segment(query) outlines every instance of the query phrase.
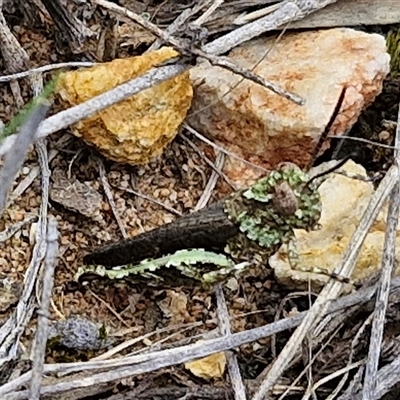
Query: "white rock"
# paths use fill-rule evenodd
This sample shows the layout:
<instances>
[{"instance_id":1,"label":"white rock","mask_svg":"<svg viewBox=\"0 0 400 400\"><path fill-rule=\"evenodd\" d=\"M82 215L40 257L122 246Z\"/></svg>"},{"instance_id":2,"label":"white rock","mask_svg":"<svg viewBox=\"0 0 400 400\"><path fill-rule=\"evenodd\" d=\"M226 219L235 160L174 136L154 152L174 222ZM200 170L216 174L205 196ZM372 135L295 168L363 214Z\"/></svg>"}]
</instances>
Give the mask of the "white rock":
<instances>
[{"instance_id":1,"label":"white rock","mask_svg":"<svg viewBox=\"0 0 400 400\"><path fill-rule=\"evenodd\" d=\"M345 251L374 191L373 183L346 177L338 174L332 174L320 187L320 191L322 203L321 230L310 232L296 231L297 247L300 258L300 264L293 270L287 259L287 247L283 246L275 255L270 258L270 265L274 270L277 280L284 285L297 290L307 288L309 280L315 290L325 284L330 277L325 274L311 271L324 271L331 273L341 261ZM387 207L384 207L376 220L367 236L358 258L355 270L351 278L352 283L360 283L377 271L380 267L386 224ZM352 161L348 161L341 169L351 173L366 176L365 169ZM399 228L397 240L396 261L400 262L400 230Z\"/></svg>"},{"instance_id":2,"label":"white rock","mask_svg":"<svg viewBox=\"0 0 400 400\"><path fill-rule=\"evenodd\" d=\"M390 56L386 51L385 37L377 34L370 34L345 28L285 34L279 41L273 38L251 41L233 50L229 55L239 65L251 69L261 76L306 99L306 106L299 106L246 79L235 87L243 79L230 72L204 63L191 70L191 78L196 88L189 122L200 131L245 159L268 168L273 168L281 161L292 161L303 167L307 166L317 142L332 114L343 87L347 88L344 103L330 133L340 135L347 131L356 121L361 112L381 92L382 82L389 71ZM258 175L239 163L231 160L224 171L239 184L247 184Z\"/></svg>"}]
</instances>

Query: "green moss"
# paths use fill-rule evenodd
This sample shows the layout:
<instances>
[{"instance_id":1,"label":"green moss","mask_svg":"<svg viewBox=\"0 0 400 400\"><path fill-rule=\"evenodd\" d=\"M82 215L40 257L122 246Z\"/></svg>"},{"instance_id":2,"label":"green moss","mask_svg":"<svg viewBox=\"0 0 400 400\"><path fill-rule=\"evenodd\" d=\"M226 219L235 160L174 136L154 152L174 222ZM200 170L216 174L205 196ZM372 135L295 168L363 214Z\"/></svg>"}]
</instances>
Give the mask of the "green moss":
<instances>
[{"instance_id":1,"label":"green moss","mask_svg":"<svg viewBox=\"0 0 400 400\"><path fill-rule=\"evenodd\" d=\"M391 58L390 63L391 71L391 75L394 76L398 75L400 71L400 28L392 28L388 33L386 37L387 50Z\"/></svg>"}]
</instances>

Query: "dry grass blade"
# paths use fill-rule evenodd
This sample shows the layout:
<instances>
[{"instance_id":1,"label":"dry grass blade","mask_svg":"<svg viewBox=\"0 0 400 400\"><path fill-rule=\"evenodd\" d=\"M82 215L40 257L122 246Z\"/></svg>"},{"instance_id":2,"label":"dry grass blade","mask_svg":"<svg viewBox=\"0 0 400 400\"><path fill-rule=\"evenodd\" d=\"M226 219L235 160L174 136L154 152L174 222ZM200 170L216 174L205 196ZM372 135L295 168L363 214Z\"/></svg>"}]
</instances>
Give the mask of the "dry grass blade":
<instances>
[{"instance_id":1,"label":"dry grass blade","mask_svg":"<svg viewBox=\"0 0 400 400\"><path fill-rule=\"evenodd\" d=\"M38 321L38 325L33 356L32 379L30 389L30 399L35 400L39 400L41 383L48 332L48 318L51 295L53 286L54 272L58 251L58 237L57 222L54 217L49 217L47 236L47 252L44 264L44 269L42 292L41 303Z\"/></svg>"},{"instance_id":2,"label":"dry grass blade","mask_svg":"<svg viewBox=\"0 0 400 400\"><path fill-rule=\"evenodd\" d=\"M385 321L385 316L388 304L391 277L393 272L396 246L397 229L399 216L400 204L400 175L394 178L396 183L391 194L390 198L384 247L382 259L382 266L380 276L380 284L378 289L373 322L372 326L369 351L364 380L363 391L363 398L368 399L373 399L375 388L382 343ZM397 148L400 143L400 104L399 106L395 145ZM400 164L400 151L395 151L395 162L399 172Z\"/></svg>"},{"instance_id":3,"label":"dry grass blade","mask_svg":"<svg viewBox=\"0 0 400 400\"><path fill-rule=\"evenodd\" d=\"M225 157L223 153L219 152L217 156L215 166L217 170L213 170L210 178L205 188L205 189L197 203L194 209L196 211L206 206L211 197L217 183L220 175L217 171L221 171L223 167L225 161Z\"/></svg>"},{"instance_id":4,"label":"dry grass blade","mask_svg":"<svg viewBox=\"0 0 400 400\"><path fill-rule=\"evenodd\" d=\"M49 104L41 102L34 109L21 127L18 135L18 139L8 153L5 159L3 167L0 171L0 215L2 215L6 203L9 190L20 167L22 166L30 145L33 143L36 132L40 123L45 116L49 108Z\"/></svg>"},{"instance_id":5,"label":"dry grass blade","mask_svg":"<svg viewBox=\"0 0 400 400\"><path fill-rule=\"evenodd\" d=\"M97 157L97 164L99 169L100 177L101 182L103 186L103 189L105 193L119 228L124 239L128 237L125 227L117 209L113 196L110 185L108 181L106 170L102 159Z\"/></svg>"},{"instance_id":6,"label":"dry grass blade","mask_svg":"<svg viewBox=\"0 0 400 400\"><path fill-rule=\"evenodd\" d=\"M231 351L227 351L225 354L227 359L228 371L233 393L235 400L246 400L246 388L244 382L242 378L238 361L236 354ZM231 335L231 331L229 315L228 309L226 303L222 286L219 284L216 288L215 292L217 300L217 311L220 331L222 335L227 337Z\"/></svg>"},{"instance_id":7,"label":"dry grass blade","mask_svg":"<svg viewBox=\"0 0 400 400\"><path fill-rule=\"evenodd\" d=\"M16 73L8 75L4 75L0 77L0 82L7 82L15 80L24 78L35 74L42 73L50 71L59 69L68 68L80 67L82 68L87 67L91 67L96 64L92 62L66 62L64 63L51 64L21 72Z\"/></svg>"}]
</instances>

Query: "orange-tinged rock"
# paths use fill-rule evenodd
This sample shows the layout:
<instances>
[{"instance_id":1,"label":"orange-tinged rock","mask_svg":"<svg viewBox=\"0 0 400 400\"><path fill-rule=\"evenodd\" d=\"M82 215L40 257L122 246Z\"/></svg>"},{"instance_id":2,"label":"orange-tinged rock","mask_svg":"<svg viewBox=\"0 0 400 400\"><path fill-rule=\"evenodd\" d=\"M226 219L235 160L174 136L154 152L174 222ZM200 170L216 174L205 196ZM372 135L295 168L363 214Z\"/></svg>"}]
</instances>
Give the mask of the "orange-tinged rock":
<instances>
[{"instance_id":1,"label":"orange-tinged rock","mask_svg":"<svg viewBox=\"0 0 400 400\"><path fill-rule=\"evenodd\" d=\"M81 121L72 127L73 133L84 140L88 144L93 146L106 157L112 160L133 165L143 164L160 155L164 147L174 139L180 125L184 119L191 104L193 92L188 72L186 72L143 91L100 112ZM71 106L79 104L91 98L145 73L152 68L173 57L177 56L177 52L171 48L166 47L150 53L126 59L118 59L89 68L65 73L61 75L58 88L58 92L64 102Z\"/></svg>"},{"instance_id":2,"label":"orange-tinged rock","mask_svg":"<svg viewBox=\"0 0 400 400\"><path fill-rule=\"evenodd\" d=\"M304 106L300 106L248 80L244 80L231 72L204 62L189 71L195 88L195 95L188 120L194 127L214 141L247 160L268 169L274 169L281 161L291 161L303 168L307 167L314 153L315 147L337 104L342 88L346 88L343 104L330 132L338 136L348 131L357 120L360 114L375 98L381 91L383 81L389 71L390 57L386 50L384 36L343 28L286 34L281 38L261 38L247 42L231 51L229 55L232 61L289 91L301 96L306 102ZM249 185L263 173L249 168L244 164L231 159L225 164L224 171L230 179L240 186ZM329 146L329 141L325 141L323 151Z\"/></svg>"}]
</instances>

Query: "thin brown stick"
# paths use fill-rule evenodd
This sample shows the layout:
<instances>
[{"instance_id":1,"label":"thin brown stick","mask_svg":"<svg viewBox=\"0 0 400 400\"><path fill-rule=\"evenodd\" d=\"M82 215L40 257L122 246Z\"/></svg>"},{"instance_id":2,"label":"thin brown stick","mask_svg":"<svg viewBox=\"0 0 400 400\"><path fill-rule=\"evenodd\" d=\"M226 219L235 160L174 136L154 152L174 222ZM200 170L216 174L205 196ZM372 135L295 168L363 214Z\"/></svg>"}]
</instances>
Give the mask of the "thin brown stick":
<instances>
[{"instance_id":1,"label":"thin brown stick","mask_svg":"<svg viewBox=\"0 0 400 400\"><path fill-rule=\"evenodd\" d=\"M152 197L132 189L121 187L117 187L118 189L127 193L130 193L135 195L146 200L159 206L163 208L174 215L181 216L182 214L181 212L167 205Z\"/></svg>"},{"instance_id":2,"label":"thin brown stick","mask_svg":"<svg viewBox=\"0 0 400 400\"><path fill-rule=\"evenodd\" d=\"M217 168L213 161L205 155L203 150L198 147L195 143L186 136L184 135L179 136L194 149L204 160L214 171L218 173L233 190L238 190L238 189L224 173Z\"/></svg>"},{"instance_id":3,"label":"thin brown stick","mask_svg":"<svg viewBox=\"0 0 400 400\"><path fill-rule=\"evenodd\" d=\"M191 133L199 139L205 143L209 145L215 149L221 152L254 168L262 171L268 173L270 172L270 170L250 162L230 151L216 144L201 134L196 130L192 127L184 123L183 126Z\"/></svg>"},{"instance_id":4,"label":"thin brown stick","mask_svg":"<svg viewBox=\"0 0 400 400\"><path fill-rule=\"evenodd\" d=\"M117 312L116 310L111 307L108 303L99 296L89 289L89 293L97 300L105 306L120 322L124 325L129 328L130 326Z\"/></svg>"}]
</instances>

